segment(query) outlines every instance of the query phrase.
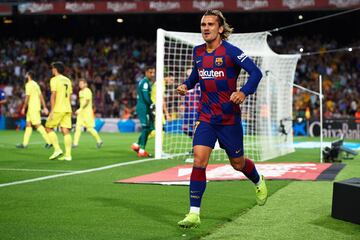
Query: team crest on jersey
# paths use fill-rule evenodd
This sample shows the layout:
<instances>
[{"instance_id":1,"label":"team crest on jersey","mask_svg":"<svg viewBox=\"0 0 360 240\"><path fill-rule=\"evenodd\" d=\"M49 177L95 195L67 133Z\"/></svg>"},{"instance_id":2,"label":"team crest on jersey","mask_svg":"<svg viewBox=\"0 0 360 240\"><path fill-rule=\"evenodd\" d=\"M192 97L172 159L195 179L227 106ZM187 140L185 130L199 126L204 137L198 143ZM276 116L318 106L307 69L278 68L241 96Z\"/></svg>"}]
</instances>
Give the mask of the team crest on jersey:
<instances>
[{"instance_id":1,"label":"team crest on jersey","mask_svg":"<svg viewBox=\"0 0 360 240\"><path fill-rule=\"evenodd\" d=\"M223 57L216 57L215 60L215 65L218 66L222 66L223 64Z\"/></svg>"}]
</instances>

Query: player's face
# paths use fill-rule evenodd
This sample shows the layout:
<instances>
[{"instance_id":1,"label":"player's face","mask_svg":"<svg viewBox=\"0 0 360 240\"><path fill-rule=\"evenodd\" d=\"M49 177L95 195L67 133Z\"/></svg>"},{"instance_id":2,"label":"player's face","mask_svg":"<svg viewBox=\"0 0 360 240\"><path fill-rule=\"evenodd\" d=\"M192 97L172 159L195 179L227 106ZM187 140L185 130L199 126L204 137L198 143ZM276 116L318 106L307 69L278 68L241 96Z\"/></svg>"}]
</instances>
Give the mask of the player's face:
<instances>
[{"instance_id":1,"label":"player's face","mask_svg":"<svg viewBox=\"0 0 360 240\"><path fill-rule=\"evenodd\" d=\"M86 85L84 81L80 81L79 84L80 89L84 89Z\"/></svg>"},{"instance_id":2,"label":"player's face","mask_svg":"<svg viewBox=\"0 0 360 240\"><path fill-rule=\"evenodd\" d=\"M216 40L220 40L220 33L224 32L223 31L223 27L221 26L222 27L219 26L218 17L216 16L210 15L206 15L208 16L203 16L201 20L201 30L202 36L205 42L210 43L215 41Z\"/></svg>"},{"instance_id":3,"label":"player's face","mask_svg":"<svg viewBox=\"0 0 360 240\"><path fill-rule=\"evenodd\" d=\"M148 69L145 74L148 79L152 81L155 79L155 70L153 67L152 69Z\"/></svg>"}]
</instances>

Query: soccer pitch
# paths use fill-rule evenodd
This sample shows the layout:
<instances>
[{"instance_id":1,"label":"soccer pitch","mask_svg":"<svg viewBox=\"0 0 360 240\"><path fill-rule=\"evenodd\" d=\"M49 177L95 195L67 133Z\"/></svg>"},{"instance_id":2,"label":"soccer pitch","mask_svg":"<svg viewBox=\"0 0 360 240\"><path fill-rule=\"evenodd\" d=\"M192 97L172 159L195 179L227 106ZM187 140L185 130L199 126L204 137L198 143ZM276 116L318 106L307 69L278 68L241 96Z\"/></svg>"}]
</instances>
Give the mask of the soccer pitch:
<instances>
[{"instance_id":1,"label":"soccer pitch","mask_svg":"<svg viewBox=\"0 0 360 240\"><path fill-rule=\"evenodd\" d=\"M188 210L188 187L135 184L114 184L117 180L155 172L185 163L182 159L155 160L151 159L140 161L129 145L137 139L138 134L100 134L104 140L103 148L96 149L94 140L89 134L83 133L78 148L73 149L73 161L69 162L53 161L47 160L53 151L45 149L40 135L34 131L28 149L16 149L15 144L21 142L24 132L0 131L0 239L142 239L360 239L360 226L331 218L332 191L333 181L290 181L280 180L266 181L271 194L267 203L263 208L256 206L253 185L248 181L209 182L203 200L201 217L202 223L199 229L180 229L177 224ZM319 149L296 149L294 153L270 161L274 162L319 162ZM336 181L360 176L360 159L359 155L353 160L344 160L346 167L336 176ZM311 138L297 138L296 141L319 141ZM152 138L148 144L151 153L154 141ZM59 134L59 139L62 145L63 138Z\"/></svg>"}]
</instances>

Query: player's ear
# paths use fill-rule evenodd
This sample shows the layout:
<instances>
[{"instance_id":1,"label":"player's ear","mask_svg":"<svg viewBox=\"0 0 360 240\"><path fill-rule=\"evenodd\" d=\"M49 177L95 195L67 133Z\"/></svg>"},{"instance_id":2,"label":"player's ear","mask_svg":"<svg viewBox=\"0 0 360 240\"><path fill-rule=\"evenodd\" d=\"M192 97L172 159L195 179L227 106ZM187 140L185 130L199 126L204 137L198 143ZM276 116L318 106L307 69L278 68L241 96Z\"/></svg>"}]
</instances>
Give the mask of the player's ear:
<instances>
[{"instance_id":1,"label":"player's ear","mask_svg":"<svg viewBox=\"0 0 360 240\"><path fill-rule=\"evenodd\" d=\"M219 28L219 34L222 34L224 30L224 28L225 27L221 26Z\"/></svg>"}]
</instances>

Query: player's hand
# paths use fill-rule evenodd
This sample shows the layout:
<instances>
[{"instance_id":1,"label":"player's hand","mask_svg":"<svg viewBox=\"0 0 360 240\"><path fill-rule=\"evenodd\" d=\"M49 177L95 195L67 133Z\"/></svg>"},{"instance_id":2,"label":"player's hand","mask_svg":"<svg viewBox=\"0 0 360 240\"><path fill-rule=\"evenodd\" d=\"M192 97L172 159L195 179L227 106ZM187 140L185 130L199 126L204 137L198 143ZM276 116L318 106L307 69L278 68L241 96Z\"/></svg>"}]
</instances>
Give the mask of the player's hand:
<instances>
[{"instance_id":1,"label":"player's hand","mask_svg":"<svg viewBox=\"0 0 360 240\"><path fill-rule=\"evenodd\" d=\"M46 115L50 114L49 113L48 107L47 109L46 106L43 110L43 113Z\"/></svg>"},{"instance_id":2,"label":"player's hand","mask_svg":"<svg viewBox=\"0 0 360 240\"><path fill-rule=\"evenodd\" d=\"M236 104L239 104L243 103L246 97L244 93L240 91L238 92L233 92L230 97L230 101L231 101Z\"/></svg>"},{"instance_id":3,"label":"player's hand","mask_svg":"<svg viewBox=\"0 0 360 240\"><path fill-rule=\"evenodd\" d=\"M53 119L53 116L54 114L52 110L49 114L48 119L51 120Z\"/></svg>"},{"instance_id":4,"label":"player's hand","mask_svg":"<svg viewBox=\"0 0 360 240\"><path fill-rule=\"evenodd\" d=\"M182 95L182 96L186 95L187 91L187 86L185 84L181 84L183 85L178 86L177 90L178 94Z\"/></svg>"},{"instance_id":5,"label":"player's hand","mask_svg":"<svg viewBox=\"0 0 360 240\"><path fill-rule=\"evenodd\" d=\"M21 115L25 115L25 108L22 108L21 111Z\"/></svg>"},{"instance_id":6,"label":"player's hand","mask_svg":"<svg viewBox=\"0 0 360 240\"><path fill-rule=\"evenodd\" d=\"M76 110L75 113L77 116L81 111L81 109L80 108Z\"/></svg>"}]
</instances>

